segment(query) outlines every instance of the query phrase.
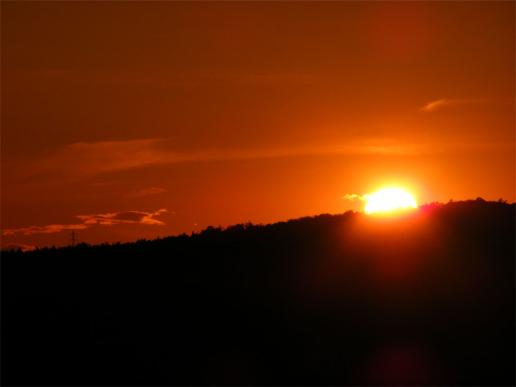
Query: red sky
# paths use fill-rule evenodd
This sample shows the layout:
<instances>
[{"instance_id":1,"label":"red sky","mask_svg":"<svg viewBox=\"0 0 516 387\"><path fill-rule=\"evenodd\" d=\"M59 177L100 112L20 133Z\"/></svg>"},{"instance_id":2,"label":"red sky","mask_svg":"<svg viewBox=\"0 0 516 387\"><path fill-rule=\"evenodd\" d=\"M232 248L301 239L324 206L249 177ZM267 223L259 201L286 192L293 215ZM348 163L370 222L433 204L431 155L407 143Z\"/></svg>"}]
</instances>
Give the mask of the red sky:
<instances>
[{"instance_id":1,"label":"red sky","mask_svg":"<svg viewBox=\"0 0 516 387\"><path fill-rule=\"evenodd\" d=\"M138 240L242 222L263 223L322 213L336 213L360 208L361 203L344 199L345 194L364 194L387 184L400 184L415 193L420 203L475 198L515 200L515 2L331 2L176 2L2 2L1 209L2 245L19 244L43 246L68 244L72 228L87 243Z\"/></svg>"}]
</instances>

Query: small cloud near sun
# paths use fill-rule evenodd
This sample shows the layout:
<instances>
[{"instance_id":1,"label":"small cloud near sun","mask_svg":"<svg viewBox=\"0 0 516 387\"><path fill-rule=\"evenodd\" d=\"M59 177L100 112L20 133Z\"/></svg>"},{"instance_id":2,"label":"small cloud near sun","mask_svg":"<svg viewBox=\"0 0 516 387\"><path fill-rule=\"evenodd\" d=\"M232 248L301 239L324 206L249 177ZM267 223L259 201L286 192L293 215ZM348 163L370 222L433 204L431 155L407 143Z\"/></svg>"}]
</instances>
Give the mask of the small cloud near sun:
<instances>
[{"instance_id":1,"label":"small cloud near sun","mask_svg":"<svg viewBox=\"0 0 516 387\"><path fill-rule=\"evenodd\" d=\"M456 99L443 98L441 99L435 100L427 103L419 109L421 112L428 113L434 112L441 109L446 107L459 105L476 104L486 102L486 99L466 99L468 98L460 99L456 98Z\"/></svg>"},{"instance_id":2,"label":"small cloud near sun","mask_svg":"<svg viewBox=\"0 0 516 387\"><path fill-rule=\"evenodd\" d=\"M426 104L422 107L421 107L420 111L425 112L432 112L450 103L447 99L440 99L438 100L432 101Z\"/></svg>"},{"instance_id":3,"label":"small cloud near sun","mask_svg":"<svg viewBox=\"0 0 516 387\"><path fill-rule=\"evenodd\" d=\"M349 194L349 193L342 196L342 199L352 201L365 201L365 195L353 194Z\"/></svg>"}]
</instances>

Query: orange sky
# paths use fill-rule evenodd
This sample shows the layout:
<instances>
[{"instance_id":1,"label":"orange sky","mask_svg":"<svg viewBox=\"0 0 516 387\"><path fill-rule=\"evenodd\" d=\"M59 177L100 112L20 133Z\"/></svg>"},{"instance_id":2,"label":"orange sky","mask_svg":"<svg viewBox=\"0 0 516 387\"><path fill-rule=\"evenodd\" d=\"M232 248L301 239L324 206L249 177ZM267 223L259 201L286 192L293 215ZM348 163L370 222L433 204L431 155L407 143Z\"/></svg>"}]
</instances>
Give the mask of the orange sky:
<instances>
[{"instance_id":1,"label":"orange sky","mask_svg":"<svg viewBox=\"0 0 516 387\"><path fill-rule=\"evenodd\" d=\"M1 200L2 244L60 245L69 243L71 229L77 230L80 240L90 243L148 238L249 221L259 223L360 208L361 203L343 199L345 194L363 194L386 184L399 184L412 190L420 202L475 198L515 200L515 41L514 2L381 2L297 2L154 3L132 2L2 2L2 90L1 145L2 173Z\"/></svg>"}]
</instances>

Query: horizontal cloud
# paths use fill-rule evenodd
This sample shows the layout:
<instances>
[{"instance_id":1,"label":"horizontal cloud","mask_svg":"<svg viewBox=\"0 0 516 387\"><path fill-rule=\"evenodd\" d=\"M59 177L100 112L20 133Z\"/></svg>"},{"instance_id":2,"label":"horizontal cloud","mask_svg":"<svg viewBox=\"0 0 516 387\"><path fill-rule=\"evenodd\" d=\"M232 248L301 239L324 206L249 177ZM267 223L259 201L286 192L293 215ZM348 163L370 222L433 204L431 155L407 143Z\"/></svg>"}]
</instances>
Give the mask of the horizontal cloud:
<instances>
[{"instance_id":1,"label":"horizontal cloud","mask_svg":"<svg viewBox=\"0 0 516 387\"><path fill-rule=\"evenodd\" d=\"M76 216L83 222L75 224L55 224L40 226L34 226L12 229L7 229L3 231L2 236L8 236L18 234L30 235L35 234L47 234L56 233L67 230L81 230L86 229L94 225L109 226L124 224L165 225L165 223L155 218L168 211L165 209L160 209L154 212L135 211L115 212L102 214L80 215Z\"/></svg>"},{"instance_id":2,"label":"horizontal cloud","mask_svg":"<svg viewBox=\"0 0 516 387\"><path fill-rule=\"evenodd\" d=\"M57 233L66 230L79 230L87 228L88 226L84 224L49 224L51 225L37 226L30 226L21 228L13 229L7 229L3 231L3 236L7 236L16 234L21 233L25 235L38 234L48 234Z\"/></svg>"},{"instance_id":3,"label":"horizontal cloud","mask_svg":"<svg viewBox=\"0 0 516 387\"><path fill-rule=\"evenodd\" d=\"M356 201L363 201L366 199L366 195L352 194L346 194L341 198L345 200Z\"/></svg>"},{"instance_id":4,"label":"horizontal cloud","mask_svg":"<svg viewBox=\"0 0 516 387\"><path fill-rule=\"evenodd\" d=\"M158 225L165 225L165 223L154 218L167 211L166 209L161 209L153 213L138 211L132 211L108 213L104 214L82 215L76 216L84 222L84 225L92 225L96 224L103 225L130 224L139 223L137 224Z\"/></svg>"},{"instance_id":5,"label":"horizontal cloud","mask_svg":"<svg viewBox=\"0 0 516 387\"><path fill-rule=\"evenodd\" d=\"M320 156L412 156L461 151L475 149L506 148L508 143L464 142L449 142L441 144L437 147L425 142L412 142L386 137L364 137L326 144L316 144L305 146L294 145L290 147L262 148L232 148L205 149L182 151L176 150L171 140L158 138L121 141L107 141L87 143L74 143L57 150L49 156L18 163L5 169L20 181L37 183L42 181L46 184L53 181L75 184L82 180L105 174L127 171L136 168L161 166L189 162L207 162L241 160L255 160L294 157ZM133 192L128 192L126 196L136 198L165 192L163 188L152 187Z\"/></svg>"},{"instance_id":6,"label":"horizontal cloud","mask_svg":"<svg viewBox=\"0 0 516 387\"><path fill-rule=\"evenodd\" d=\"M304 146L296 146L280 148L207 149L184 151L173 149L170 141L166 139L153 138L147 139L120 141L83 142L70 144L58 150L54 154L43 159L36 160L28 166L29 177L54 175L60 178L88 176L125 170L152 165L169 164L184 162L201 162L231 160L260 159L314 155L404 155L417 153L418 149L409 144L402 145L387 139L372 139L348 140L339 144ZM160 188L152 187L146 191L142 191L136 196L141 196L163 192Z\"/></svg>"},{"instance_id":7,"label":"horizontal cloud","mask_svg":"<svg viewBox=\"0 0 516 387\"><path fill-rule=\"evenodd\" d=\"M166 189L159 187L148 187L150 188L145 188L137 191L130 195L130 196L135 197L141 197L163 193L167 191Z\"/></svg>"},{"instance_id":8,"label":"horizontal cloud","mask_svg":"<svg viewBox=\"0 0 516 387\"><path fill-rule=\"evenodd\" d=\"M165 154L158 148L164 139L140 139L138 140L116 141L84 142L72 143L58 150L52 155L44 159L36 161L32 166L32 172L37 173L48 173L53 171L80 176L116 171L171 161L173 155L169 153Z\"/></svg>"},{"instance_id":9,"label":"horizontal cloud","mask_svg":"<svg viewBox=\"0 0 516 387\"><path fill-rule=\"evenodd\" d=\"M444 98L433 101L429 102L420 108L420 111L423 112L428 113L436 111L446 107L458 105L476 104L485 102L485 99L450 99Z\"/></svg>"},{"instance_id":10,"label":"horizontal cloud","mask_svg":"<svg viewBox=\"0 0 516 387\"><path fill-rule=\"evenodd\" d=\"M67 145L46 158L35 160L31 163L25 163L19 166L22 170L21 176L28 180L37 177L48 179L53 178L69 181L111 172L117 172L141 167L163 165L185 162L203 162L237 160L264 159L288 157L340 155L369 155L410 156L461 149L467 147L486 147L486 143L447 143L445 150L442 145L437 149L424 143L407 143L391 138L378 137L374 138L357 138L330 144L315 144L307 146L298 146L270 148L206 149L183 151L174 149L171 140L157 138L121 141L84 142ZM463 103L481 100L439 100L429 104L428 112L450 103ZM165 192L164 188L150 187L128 195L135 197L151 195ZM501 144L490 144L495 147Z\"/></svg>"}]
</instances>

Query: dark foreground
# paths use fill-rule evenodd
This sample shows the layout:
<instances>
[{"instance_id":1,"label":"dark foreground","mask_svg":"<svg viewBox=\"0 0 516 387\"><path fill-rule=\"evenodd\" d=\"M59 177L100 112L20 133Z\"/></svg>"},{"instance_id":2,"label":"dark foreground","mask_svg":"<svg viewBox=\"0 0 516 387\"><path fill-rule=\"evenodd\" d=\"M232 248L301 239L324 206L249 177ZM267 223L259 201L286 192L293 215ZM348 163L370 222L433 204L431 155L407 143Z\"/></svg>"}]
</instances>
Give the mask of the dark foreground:
<instances>
[{"instance_id":1,"label":"dark foreground","mask_svg":"<svg viewBox=\"0 0 516 387\"><path fill-rule=\"evenodd\" d=\"M40 250L28 253L3 253L1 258L2 314L2 385L365 385L398 384L417 385L514 385L515 303L515 205L471 201L424 207L411 216L394 219L380 219L352 213L335 216L324 215L265 226L235 226L225 230L209 229L200 234L120 245Z\"/></svg>"}]
</instances>

